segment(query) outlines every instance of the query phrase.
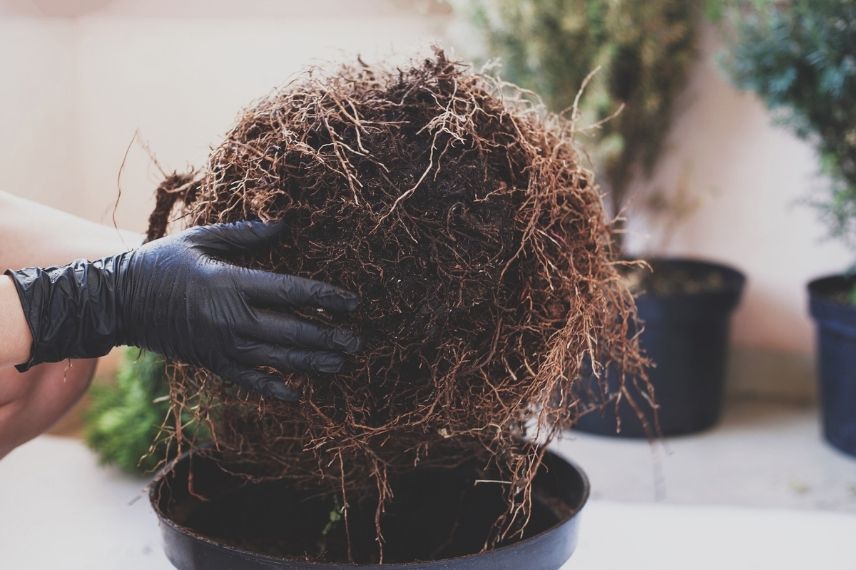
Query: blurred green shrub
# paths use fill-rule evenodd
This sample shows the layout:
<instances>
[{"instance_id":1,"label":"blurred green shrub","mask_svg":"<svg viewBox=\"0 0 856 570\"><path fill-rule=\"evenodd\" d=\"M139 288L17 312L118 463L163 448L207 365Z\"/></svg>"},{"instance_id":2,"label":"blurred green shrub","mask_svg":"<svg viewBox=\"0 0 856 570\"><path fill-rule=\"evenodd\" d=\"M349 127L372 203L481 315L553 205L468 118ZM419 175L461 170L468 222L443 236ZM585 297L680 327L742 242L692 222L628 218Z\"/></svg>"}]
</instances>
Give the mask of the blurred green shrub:
<instances>
[{"instance_id":1,"label":"blurred green shrub","mask_svg":"<svg viewBox=\"0 0 856 570\"><path fill-rule=\"evenodd\" d=\"M625 107L619 115L603 123L585 144L600 175L600 184L609 195L613 212L620 212L626 206L630 184L636 176L650 174L660 155L673 118L676 99L685 87L690 66L695 59L698 28L705 3L686 0L481 0L457 4L469 11L474 22L483 32L490 55L500 59L502 77L537 93L552 110L560 112L571 107L586 77L599 67L580 100L580 127L597 124Z\"/></svg>"},{"instance_id":2,"label":"blurred green shrub","mask_svg":"<svg viewBox=\"0 0 856 570\"><path fill-rule=\"evenodd\" d=\"M168 388L165 365L160 356L135 349L127 349L114 383L93 386L90 392L90 406L85 418L85 435L87 443L99 456L101 463L115 465L125 471L133 473L142 473L153 470L167 455L167 447L159 438L160 427L169 412Z\"/></svg>"},{"instance_id":3,"label":"blurred green shrub","mask_svg":"<svg viewBox=\"0 0 856 570\"><path fill-rule=\"evenodd\" d=\"M822 195L810 201L820 208L828 224L831 235L841 239L851 247L856 247L856 3L852 0L734 0L725 4L724 16L727 34L733 35L723 63L738 87L756 92L773 112L778 121L812 144L819 154L822 172L830 179Z\"/></svg>"}]
</instances>

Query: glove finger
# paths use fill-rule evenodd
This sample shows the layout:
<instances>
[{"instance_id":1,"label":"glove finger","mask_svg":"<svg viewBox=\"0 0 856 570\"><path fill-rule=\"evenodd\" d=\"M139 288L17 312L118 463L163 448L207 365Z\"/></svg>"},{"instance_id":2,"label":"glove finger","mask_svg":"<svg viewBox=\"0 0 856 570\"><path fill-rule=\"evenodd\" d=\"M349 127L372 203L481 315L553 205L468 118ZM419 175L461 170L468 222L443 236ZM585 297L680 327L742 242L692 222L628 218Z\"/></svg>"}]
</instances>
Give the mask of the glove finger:
<instances>
[{"instance_id":1,"label":"glove finger","mask_svg":"<svg viewBox=\"0 0 856 570\"><path fill-rule=\"evenodd\" d=\"M225 255L256 249L272 242L281 235L286 226L284 222L265 223L257 220L248 220L229 223L215 224L197 227L192 230L192 240L212 254Z\"/></svg>"},{"instance_id":2,"label":"glove finger","mask_svg":"<svg viewBox=\"0 0 856 570\"><path fill-rule=\"evenodd\" d=\"M289 315L267 311L259 310L254 312L254 319L246 321L237 327L237 333L272 344L315 349L322 349L352 353L357 352L361 347L361 339L350 330L338 327L329 327L302 320Z\"/></svg>"},{"instance_id":3,"label":"glove finger","mask_svg":"<svg viewBox=\"0 0 856 570\"><path fill-rule=\"evenodd\" d=\"M230 362L223 364L214 371L218 376L247 390L261 395L285 401L293 402L299 400L299 394L284 383L281 377L274 374L262 372L250 367Z\"/></svg>"},{"instance_id":4,"label":"glove finger","mask_svg":"<svg viewBox=\"0 0 856 570\"><path fill-rule=\"evenodd\" d=\"M323 351L295 348L289 348L266 344L255 344L239 351L235 358L240 362L249 366L269 366L284 372L338 373L344 365L345 359L341 353L329 351Z\"/></svg>"},{"instance_id":5,"label":"glove finger","mask_svg":"<svg viewBox=\"0 0 856 570\"><path fill-rule=\"evenodd\" d=\"M355 310L359 304L359 298L353 293L326 283L296 276L272 273L259 270L248 270L243 271L239 282L242 289L251 301L273 306L280 306L290 308L317 307L336 313L346 313Z\"/></svg>"}]
</instances>

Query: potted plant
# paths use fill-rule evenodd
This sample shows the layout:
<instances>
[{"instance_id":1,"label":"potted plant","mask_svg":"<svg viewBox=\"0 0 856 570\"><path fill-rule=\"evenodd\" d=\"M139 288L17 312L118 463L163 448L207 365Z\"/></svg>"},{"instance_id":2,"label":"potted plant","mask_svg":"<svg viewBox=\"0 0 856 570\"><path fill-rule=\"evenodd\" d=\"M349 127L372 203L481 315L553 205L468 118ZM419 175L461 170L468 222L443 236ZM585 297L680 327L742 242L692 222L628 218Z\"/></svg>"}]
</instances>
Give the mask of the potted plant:
<instances>
[{"instance_id":1,"label":"potted plant","mask_svg":"<svg viewBox=\"0 0 856 570\"><path fill-rule=\"evenodd\" d=\"M853 247L856 243L856 84L856 4L846 0L791 0L783 2L736 2L728 5L735 38L725 63L737 86L756 92L781 122L814 146L820 158L821 170L827 180L825 192L813 200L828 223L830 234ZM809 285L810 311L818 327L818 366L825 438L833 445L850 455L856 455L856 295L856 281L851 272L813 280Z\"/></svg>"},{"instance_id":2,"label":"potted plant","mask_svg":"<svg viewBox=\"0 0 856 570\"><path fill-rule=\"evenodd\" d=\"M684 89L690 68L696 57L696 38L703 3L680 0L658 0L642 2L603 0L503 0L479 3L473 14L476 25L484 31L488 53L500 59L503 76L540 94L552 109L574 113L577 128L581 129L613 214L619 217L617 244L622 247L621 216L645 213L665 227L673 226L696 205L681 186L670 192L652 192L645 196L637 195L640 180L648 178L661 155L679 96ZM595 412L581 417L575 428L592 433L638 437L687 434L713 426L721 414L730 317L739 300L745 279L735 268L706 260L645 255L651 272L629 265L625 276L637 294L638 311L644 323L640 343L655 364L649 375L657 400L657 411L635 408L621 388L623 382L614 372L605 386L595 386L593 377L582 396Z\"/></svg>"},{"instance_id":3,"label":"potted plant","mask_svg":"<svg viewBox=\"0 0 856 570\"><path fill-rule=\"evenodd\" d=\"M360 294L361 308L347 316L312 310L300 315L314 322L355 328L365 345L349 366L333 376L284 373L281 380L302 395L294 404L245 393L205 371L176 362L170 375L171 437L185 452L161 472L152 486L151 501L161 520L168 556L178 568L333 568L382 565L391 568L559 568L574 550L579 512L589 493L585 477L577 468L547 450L546 444L579 414L573 396L584 362L616 362L632 377L644 376L645 362L629 329L636 326L634 299L617 274L608 225L594 179L579 158L570 122L506 91L497 79L476 73L438 50L430 57L395 69L358 62L333 71L308 73L245 110L201 171L170 176L159 188L148 237L159 238L175 216L192 225L247 219L279 220L286 229L278 243L237 260L251 266L329 282ZM205 441L186 428L185 414L207 428Z\"/></svg>"}]
</instances>

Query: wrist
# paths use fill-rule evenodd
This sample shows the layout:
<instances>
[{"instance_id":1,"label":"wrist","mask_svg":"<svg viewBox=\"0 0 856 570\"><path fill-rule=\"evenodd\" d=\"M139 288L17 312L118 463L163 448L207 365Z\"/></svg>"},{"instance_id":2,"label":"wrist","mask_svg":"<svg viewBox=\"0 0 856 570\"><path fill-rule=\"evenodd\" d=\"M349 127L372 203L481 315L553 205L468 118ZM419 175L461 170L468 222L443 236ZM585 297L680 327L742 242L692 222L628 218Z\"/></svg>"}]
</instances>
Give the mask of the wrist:
<instances>
[{"instance_id":1,"label":"wrist","mask_svg":"<svg viewBox=\"0 0 856 570\"><path fill-rule=\"evenodd\" d=\"M135 300L134 256L135 250L130 251L102 260L101 263L108 267L112 291L111 300L111 306L114 313L113 333L115 346L133 346L142 348L144 343L135 332L134 323L145 317L145 313L139 314L135 311L136 305Z\"/></svg>"},{"instance_id":2,"label":"wrist","mask_svg":"<svg viewBox=\"0 0 856 570\"><path fill-rule=\"evenodd\" d=\"M169 355L169 351L163 346L160 334L163 329L158 323L165 323L170 317L170 306L165 303L152 302L154 281L161 283L169 281L169 275L159 275L157 270L145 264L145 256L138 250L131 250L111 258L111 267L113 288L113 305L115 312L115 346L121 345L137 347L149 351Z\"/></svg>"},{"instance_id":3,"label":"wrist","mask_svg":"<svg viewBox=\"0 0 856 570\"><path fill-rule=\"evenodd\" d=\"M62 267L40 268L29 268L6 272L14 283L18 293L23 314L32 336L31 349L28 360L15 367L24 372L34 365L46 362L56 362L70 358L93 358L103 356L116 344L119 328L119 312L116 300L116 265L120 260L113 256L92 262L80 260Z\"/></svg>"},{"instance_id":4,"label":"wrist","mask_svg":"<svg viewBox=\"0 0 856 570\"><path fill-rule=\"evenodd\" d=\"M8 275L0 275L0 315L2 315L3 326L0 332L0 366L16 365L29 361L32 345L32 334L24 314L18 292L14 282Z\"/></svg>"}]
</instances>

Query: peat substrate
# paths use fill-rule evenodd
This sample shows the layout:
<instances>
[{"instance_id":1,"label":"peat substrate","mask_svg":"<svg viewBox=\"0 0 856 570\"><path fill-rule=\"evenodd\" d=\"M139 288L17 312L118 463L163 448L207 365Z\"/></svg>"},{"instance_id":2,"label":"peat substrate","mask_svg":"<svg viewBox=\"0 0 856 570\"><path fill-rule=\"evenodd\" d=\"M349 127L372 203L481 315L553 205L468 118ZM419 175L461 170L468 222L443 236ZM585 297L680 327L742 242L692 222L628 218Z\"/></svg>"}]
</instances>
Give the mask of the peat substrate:
<instances>
[{"instance_id":1,"label":"peat substrate","mask_svg":"<svg viewBox=\"0 0 856 570\"><path fill-rule=\"evenodd\" d=\"M190 530L220 544L251 552L284 559L326 562L336 561L371 562L376 560L375 503L364 501L355 503L350 510L350 523L346 529L341 516L341 505L329 497L299 490L284 479L251 484L233 470L226 471L207 458L193 461L193 482L189 485L186 465L170 474L170 480L156 504L161 515ZM387 522L384 538L385 562L393 563L444 559L479 553L490 539L494 523L506 509L506 500L496 482L478 481L482 473L474 463L453 469L417 469L391 480L396 495L384 514ZM523 535L495 545L500 547L537 534L554 526L573 513L574 508L545 485L536 484L530 518Z\"/></svg>"}]
</instances>

